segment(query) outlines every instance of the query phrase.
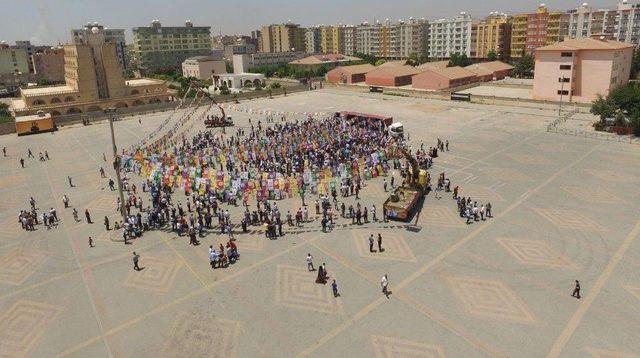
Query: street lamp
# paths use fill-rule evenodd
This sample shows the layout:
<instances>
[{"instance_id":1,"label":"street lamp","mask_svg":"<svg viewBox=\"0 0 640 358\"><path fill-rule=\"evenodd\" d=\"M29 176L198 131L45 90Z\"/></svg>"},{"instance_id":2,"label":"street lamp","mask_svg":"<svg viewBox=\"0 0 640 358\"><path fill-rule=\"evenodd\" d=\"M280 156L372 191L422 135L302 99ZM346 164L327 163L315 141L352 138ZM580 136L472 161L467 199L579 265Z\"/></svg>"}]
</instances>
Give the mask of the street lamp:
<instances>
[{"instance_id":1,"label":"street lamp","mask_svg":"<svg viewBox=\"0 0 640 358\"><path fill-rule=\"evenodd\" d=\"M117 155L117 150L114 132L113 122L117 115L117 108L111 107L104 111L105 114L107 114L109 122L113 151L114 162L113 163L116 174L118 191L121 203L120 208L120 212L122 216L123 222L126 222L126 212L125 205L124 196L122 188L122 182L120 172L121 157Z\"/></svg>"}]
</instances>

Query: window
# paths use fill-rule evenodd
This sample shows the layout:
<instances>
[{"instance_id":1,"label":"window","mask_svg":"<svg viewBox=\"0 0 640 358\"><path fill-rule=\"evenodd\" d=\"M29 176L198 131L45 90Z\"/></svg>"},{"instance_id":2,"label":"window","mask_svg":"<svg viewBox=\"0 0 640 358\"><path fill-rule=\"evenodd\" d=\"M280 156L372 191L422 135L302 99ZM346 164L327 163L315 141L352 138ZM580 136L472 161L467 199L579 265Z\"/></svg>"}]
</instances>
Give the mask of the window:
<instances>
[{"instance_id":1,"label":"window","mask_svg":"<svg viewBox=\"0 0 640 358\"><path fill-rule=\"evenodd\" d=\"M568 95L569 93L569 91L567 90L557 90L557 94L560 95Z\"/></svg>"},{"instance_id":2,"label":"window","mask_svg":"<svg viewBox=\"0 0 640 358\"><path fill-rule=\"evenodd\" d=\"M571 69L571 65L560 65L560 70L569 70Z\"/></svg>"},{"instance_id":3,"label":"window","mask_svg":"<svg viewBox=\"0 0 640 358\"><path fill-rule=\"evenodd\" d=\"M572 52L561 52L561 57L572 57Z\"/></svg>"},{"instance_id":4,"label":"window","mask_svg":"<svg viewBox=\"0 0 640 358\"><path fill-rule=\"evenodd\" d=\"M566 77L559 77L558 80L559 82L563 82L567 83L570 82L570 78Z\"/></svg>"}]
</instances>

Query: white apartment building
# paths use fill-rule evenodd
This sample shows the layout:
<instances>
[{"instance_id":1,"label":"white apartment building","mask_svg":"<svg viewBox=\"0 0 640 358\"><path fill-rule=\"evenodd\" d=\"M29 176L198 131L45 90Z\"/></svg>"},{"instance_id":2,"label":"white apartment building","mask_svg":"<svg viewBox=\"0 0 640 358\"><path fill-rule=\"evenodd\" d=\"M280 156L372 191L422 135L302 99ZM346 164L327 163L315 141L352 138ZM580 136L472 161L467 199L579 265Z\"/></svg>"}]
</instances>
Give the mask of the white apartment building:
<instances>
[{"instance_id":1,"label":"white apartment building","mask_svg":"<svg viewBox=\"0 0 640 358\"><path fill-rule=\"evenodd\" d=\"M347 25L343 28L344 46L344 55L353 56L357 51L357 27L351 25Z\"/></svg>"},{"instance_id":2,"label":"white apartment building","mask_svg":"<svg viewBox=\"0 0 640 358\"><path fill-rule=\"evenodd\" d=\"M573 38L604 36L606 38L636 45L640 44L640 4L629 4L628 0L624 0L617 5L615 9L594 9L586 3L575 9L568 11L568 23L565 28L566 36Z\"/></svg>"},{"instance_id":3,"label":"white apartment building","mask_svg":"<svg viewBox=\"0 0 640 358\"><path fill-rule=\"evenodd\" d=\"M396 58L406 58L413 53L417 54L419 56L428 56L429 23L423 18L418 20L411 18L406 22L400 20L398 24L395 25L396 29L395 34L395 40L391 40L394 45Z\"/></svg>"},{"instance_id":4,"label":"white apartment building","mask_svg":"<svg viewBox=\"0 0 640 358\"><path fill-rule=\"evenodd\" d=\"M356 32L356 52L365 54L378 56L380 52L380 38L381 26L379 22L377 22L374 24L369 24L367 21L357 27Z\"/></svg>"},{"instance_id":5,"label":"white apartment building","mask_svg":"<svg viewBox=\"0 0 640 358\"><path fill-rule=\"evenodd\" d=\"M314 27L307 28L305 34L305 49L307 53L320 53L320 26L312 26Z\"/></svg>"},{"instance_id":6,"label":"white apartment building","mask_svg":"<svg viewBox=\"0 0 640 358\"><path fill-rule=\"evenodd\" d=\"M471 47L472 17L464 12L452 19L441 19L433 21L429 25L429 58L448 58L453 54L464 54L470 57L471 53Z\"/></svg>"}]
</instances>

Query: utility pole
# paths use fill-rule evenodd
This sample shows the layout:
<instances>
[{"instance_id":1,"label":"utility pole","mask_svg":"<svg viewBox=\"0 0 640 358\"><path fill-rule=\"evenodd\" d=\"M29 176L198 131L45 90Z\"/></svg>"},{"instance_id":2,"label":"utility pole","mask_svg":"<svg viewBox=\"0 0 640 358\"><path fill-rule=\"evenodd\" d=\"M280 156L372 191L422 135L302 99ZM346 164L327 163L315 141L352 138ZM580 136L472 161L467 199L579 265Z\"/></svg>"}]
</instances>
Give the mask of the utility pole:
<instances>
[{"instance_id":1,"label":"utility pole","mask_svg":"<svg viewBox=\"0 0 640 358\"><path fill-rule=\"evenodd\" d=\"M114 162L113 163L116 174L117 182L117 186L121 203L120 210L121 215L124 223L126 220L126 212L125 205L124 196L122 188L122 182L120 172L121 157L117 155L117 149L115 139L113 122L117 115L117 108L111 107L103 111L108 115L113 151Z\"/></svg>"}]
</instances>

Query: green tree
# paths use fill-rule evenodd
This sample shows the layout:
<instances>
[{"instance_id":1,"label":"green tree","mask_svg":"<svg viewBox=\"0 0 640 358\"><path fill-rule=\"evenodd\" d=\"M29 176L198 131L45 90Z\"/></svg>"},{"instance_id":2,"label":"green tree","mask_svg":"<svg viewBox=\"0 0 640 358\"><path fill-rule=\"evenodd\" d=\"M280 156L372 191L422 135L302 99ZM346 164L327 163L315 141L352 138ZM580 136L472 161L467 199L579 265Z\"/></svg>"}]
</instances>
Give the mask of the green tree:
<instances>
[{"instance_id":1,"label":"green tree","mask_svg":"<svg viewBox=\"0 0 640 358\"><path fill-rule=\"evenodd\" d=\"M526 77L532 77L535 63L533 58L531 55L525 54L520 59L516 61L515 66L514 72L516 76L521 78Z\"/></svg>"},{"instance_id":2,"label":"green tree","mask_svg":"<svg viewBox=\"0 0 640 358\"><path fill-rule=\"evenodd\" d=\"M281 83L279 82L272 82L271 84L270 82L269 88L273 89L277 89L282 87Z\"/></svg>"},{"instance_id":3,"label":"green tree","mask_svg":"<svg viewBox=\"0 0 640 358\"><path fill-rule=\"evenodd\" d=\"M234 71L232 63L228 61L225 61L226 72L229 73L233 73Z\"/></svg>"},{"instance_id":4,"label":"green tree","mask_svg":"<svg viewBox=\"0 0 640 358\"><path fill-rule=\"evenodd\" d=\"M223 83L219 88L219 91L221 95L229 95L231 93L229 89L226 84Z\"/></svg>"},{"instance_id":5,"label":"green tree","mask_svg":"<svg viewBox=\"0 0 640 358\"><path fill-rule=\"evenodd\" d=\"M633 56L631 68L631 79L638 79L640 74L640 49L636 48L636 49Z\"/></svg>"},{"instance_id":6,"label":"green tree","mask_svg":"<svg viewBox=\"0 0 640 358\"><path fill-rule=\"evenodd\" d=\"M378 59L375 63L374 65L377 66L379 66L387 62L385 61L387 60L382 59Z\"/></svg>"},{"instance_id":7,"label":"green tree","mask_svg":"<svg viewBox=\"0 0 640 358\"><path fill-rule=\"evenodd\" d=\"M613 103L609 100L601 95L598 95L598 98L592 102L592 105L590 111L591 113L600 117L601 121L605 119L613 116L615 112L615 107Z\"/></svg>"},{"instance_id":8,"label":"green tree","mask_svg":"<svg viewBox=\"0 0 640 358\"><path fill-rule=\"evenodd\" d=\"M451 54L449 64L449 66L458 66L463 67L468 66L472 64L471 60L468 58L466 54L459 54L453 53L455 54Z\"/></svg>"},{"instance_id":9,"label":"green tree","mask_svg":"<svg viewBox=\"0 0 640 358\"><path fill-rule=\"evenodd\" d=\"M12 120L12 116L8 105L5 103L0 102L0 123L7 122Z\"/></svg>"},{"instance_id":10,"label":"green tree","mask_svg":"<svg viewBox=\"0 0 640 358\"><path fill-rule=\"evenodd\" d=\"M498 56L496 52L494 50L490 50L487 54L487 59L490 61L494 61L498 60Z\"/></svg>"}]
</instances>

